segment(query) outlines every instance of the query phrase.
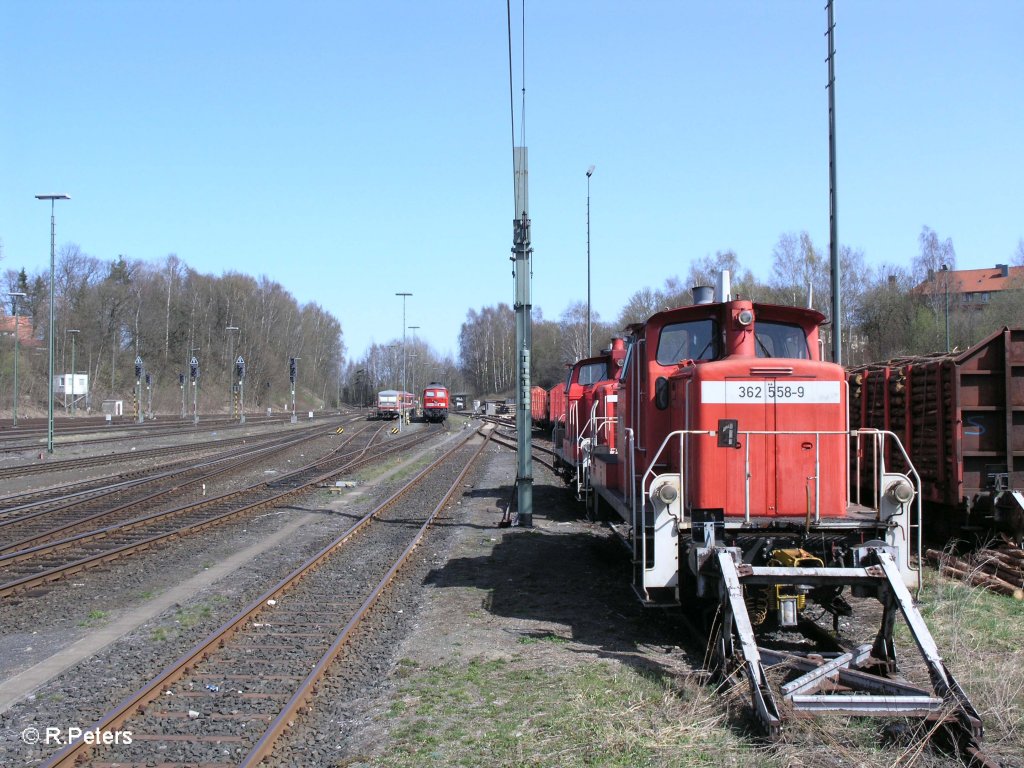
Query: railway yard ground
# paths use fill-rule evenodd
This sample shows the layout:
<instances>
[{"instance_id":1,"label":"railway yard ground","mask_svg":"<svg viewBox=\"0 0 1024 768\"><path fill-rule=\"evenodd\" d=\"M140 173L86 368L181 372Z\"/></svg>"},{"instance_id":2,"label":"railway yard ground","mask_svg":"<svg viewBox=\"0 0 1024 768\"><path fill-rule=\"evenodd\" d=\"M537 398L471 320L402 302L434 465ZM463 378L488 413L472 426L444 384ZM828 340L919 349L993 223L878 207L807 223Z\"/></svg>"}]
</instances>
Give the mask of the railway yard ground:
<instances>
[{"instance_id":1,"label":"railway yard ground","mask_svg":"<svg viewBox=\"0 0 1024 768\"><path fill-rule=\"evenodd\" d=\"M408 563L357 630L308 704L262 764L276 766L686 766L709 765L832 766L949 765L951 759L921 746L913 723L896 730L879 721L828 717L789 723L778 743L758 738L750 715L746 684L716 685L704 675L704 649L672 614L644 614L629 588L629 563L606 528L587 521L560 479L536 464L534 528L498 528L510 498L515 474L515 453L492 442ZM0 766L41 766L57 749L27 742L25 729L88 728L117 703L257 598L440 454L470 434L470 422L459 417L428 441L401 455L341 476L357 481L353 488L324 489L113 563L33 591L0 598ZM944 658L986 721L985 752L1006 766L1024 766L1024 603L939 577L931 569L921 606ZM224 684L255 691L255 682L225 674L225 680L165 689L162 698L213 697ZM328 453L343 438L330 432L298 450L304 457ZM231 718L231 703L219 708L186 707L188 720ZM367 581L357 556L340 566L339 584ZM279 454L279 469L253 463L251 476L276 472L300 456ZM233 741L205 735L203 749L230 751ZM207 753L197 748L177 764L205 765ZM161 756L139 760L142 766L173 762ZM24 488L5 485L4 496Z\"/></svg>"}]
</instances>

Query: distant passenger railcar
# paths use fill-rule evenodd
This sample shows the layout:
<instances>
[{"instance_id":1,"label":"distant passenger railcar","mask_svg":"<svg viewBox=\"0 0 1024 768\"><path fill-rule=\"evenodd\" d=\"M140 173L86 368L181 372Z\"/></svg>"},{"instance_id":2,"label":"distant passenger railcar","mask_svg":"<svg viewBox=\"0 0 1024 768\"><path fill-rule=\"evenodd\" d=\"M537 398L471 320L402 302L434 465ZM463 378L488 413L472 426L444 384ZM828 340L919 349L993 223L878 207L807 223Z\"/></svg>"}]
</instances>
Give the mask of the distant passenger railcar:
<instances>
[{"instance_id":1,"label":"distant passenger railcar","mask_svg":"<svg viewBox=\"0 0 1024 768\"><path fill-rule=\"evenodd\" d=\"M384 390L379 392L377 397L376 418L387 420L398 419L402 414L411 413L415 406L415 396L411 393L394 390Z\"/></svg>"},{"instance_id":2,"label":"distant passenger railcar","mask_svg":"<svg viewBox=\"0 0 1024 768\"><path fill-rule=\"evenodd\" d=\"M381 419L390 420L398 418L399 414L399 392L396 390L385 390L379 392L377 396L376 414L376 418Z\"/></svg>"},{"instance_id":3,"label":"distant passenger railcar","mask_svg":"<svg viewBox=\"0 0 1024 768\"><path fill-rule=\"evenodd\" d=\"M436 423L444 422L447 418L449 411L449 392L442 384L435 382L427 385L423 392L423 414L426 421Z\"/></svg>"}]
</instances>

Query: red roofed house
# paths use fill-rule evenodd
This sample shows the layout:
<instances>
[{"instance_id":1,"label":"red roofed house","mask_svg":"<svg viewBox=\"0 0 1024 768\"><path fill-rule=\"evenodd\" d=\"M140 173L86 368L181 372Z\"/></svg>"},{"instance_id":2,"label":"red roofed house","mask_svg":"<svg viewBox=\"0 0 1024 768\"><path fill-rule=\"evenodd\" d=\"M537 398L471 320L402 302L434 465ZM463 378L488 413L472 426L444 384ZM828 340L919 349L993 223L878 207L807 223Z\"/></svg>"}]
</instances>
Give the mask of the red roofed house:
<instances>
[{"instance_id":1,"label":"red roofed house","mask_svg":"<svg viewBox=\"0 0 1024 768\"><path fill-rule=\"evenodd\" d=\"M12 315L2 315L0 318L0 337L14 339L16 326L20 344L28 346L32 346L35 344L33 324L31 318L21 315L16 318Z\"/></svg>"},{"instance_id":2,"label":"red roofed house","mask_svg":"<svg viewBox=\"0 0 1024 768\"><path fill-rule=\"evenodd\" d=\"M998 264L993 268L940 271L930 273L928 278L913 290L917 292L933 295L945 294L948 289L951 304L954 301L965 308L975 307L980 309L991 300L993 294L1009 290L1021 290L1024 286L1024 267L1011 267L1005 264Z\"/></svg>"}]
</instances>

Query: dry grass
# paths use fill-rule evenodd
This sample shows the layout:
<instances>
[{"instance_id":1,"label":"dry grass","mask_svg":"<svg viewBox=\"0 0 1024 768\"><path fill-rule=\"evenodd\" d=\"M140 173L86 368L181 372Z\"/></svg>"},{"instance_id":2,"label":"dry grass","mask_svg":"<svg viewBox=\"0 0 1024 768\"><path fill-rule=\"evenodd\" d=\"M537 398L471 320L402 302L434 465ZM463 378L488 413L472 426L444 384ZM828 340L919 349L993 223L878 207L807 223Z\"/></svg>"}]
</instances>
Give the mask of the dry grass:
<instances>
[{"instance_id":1,"label":"dry grass","mask_svg":"<svg viewBox=\"0 0 1024 768\"><path fill-rule=\"evenodd\" d=\"M930 569L921 598L921 610L949 669L967 693L986 725L986 749L1024 766L1024 603L942 576Z\"/></svg>"}]
</instances>

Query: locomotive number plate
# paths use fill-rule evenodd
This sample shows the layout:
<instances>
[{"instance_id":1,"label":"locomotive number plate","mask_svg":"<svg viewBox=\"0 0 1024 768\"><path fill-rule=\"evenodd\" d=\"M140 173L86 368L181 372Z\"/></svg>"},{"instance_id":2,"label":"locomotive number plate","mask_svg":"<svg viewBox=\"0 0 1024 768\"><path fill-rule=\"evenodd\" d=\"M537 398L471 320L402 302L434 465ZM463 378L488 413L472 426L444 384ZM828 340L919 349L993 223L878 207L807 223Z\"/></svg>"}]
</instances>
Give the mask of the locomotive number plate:
<instances>
[{"instance_id":1,"label":"locomotive number plate","mask_svg":"<svg viewBox=\"0 0 1024 768\"><path fill-rule=\"evenodd\" d=\"M701 383L701 395L703 403L771 403L840 404L840 381L788 381L745 379L725 381L706 381Z\"/></svg>"}]
</instances>

